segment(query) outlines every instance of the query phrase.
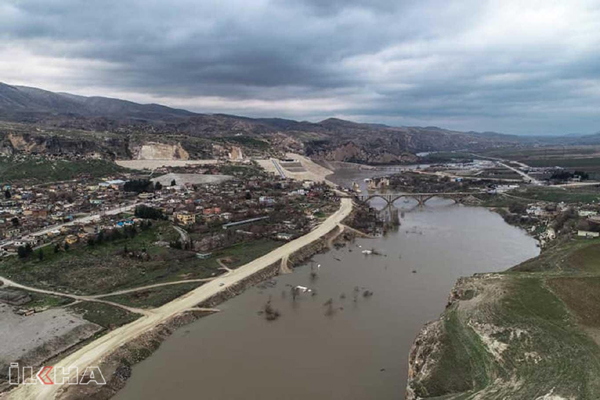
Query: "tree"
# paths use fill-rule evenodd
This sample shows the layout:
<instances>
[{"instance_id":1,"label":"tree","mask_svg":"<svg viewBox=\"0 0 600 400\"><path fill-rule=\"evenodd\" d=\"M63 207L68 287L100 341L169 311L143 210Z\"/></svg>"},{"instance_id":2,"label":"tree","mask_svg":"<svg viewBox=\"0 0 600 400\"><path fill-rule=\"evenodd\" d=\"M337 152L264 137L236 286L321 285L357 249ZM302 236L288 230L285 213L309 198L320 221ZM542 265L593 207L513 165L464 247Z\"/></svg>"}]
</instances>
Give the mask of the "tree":
<instances>
[{"instance_id":1,"label":"tree","mask_svg":"<svg viewBox=\"0 0 600 400\"><path fill-rule=\"evenodd\" d=\"M133 226L126 226L125 229L125 235L131 238L135 237L137 235L137 231L135 227Z\"/></svg>"},{"instance_id":2,"label":"tree","mask_svg":"<svg viewBox=\"0 0 600 400\"><path fill-rule=\"evenodd\" d=\"M43 249L40 248L38 252L38 260L41 261L44 259L44 254Z\"/></svg>"},{"instance_id":3,"label":"tree","mask_svg":"<svg viewBox=\"0 0 600 400\"><path fill-rule=\"evenodd\" d=\"M128 181L124 184L123 190L127 192L134 192L139 193L152 191L153 187L151 180L146 179L140 179L136 180L132 180Z\"/></svg>"},{"instance_id":4,"label":"tree","mask_svg":"<svg viewBox=\"0 0 600 400\"><path fill-rule=\"evenodd\" d=\"M522 214L526 212L527 208L527 206L521 203L516 202L512 202L509 206L509 211L514 214Z\"/></svg>"},{"instance_id":5,"label":"tree","mask_svg":"<svg viewBox=\"0 0 600 400\"><path fill-rule=\"evenodd\" d=\"M140 205L135 208L135 213L134 211L135 216L139 218L150 219L165 219L164 215L161 210L151 207L143 205Z\"/></svg>"},{"instance_id":6,"label":"tree","mask_svg":"<svg viewBox=\"0 0 600 400\"><path fill-rule=\"evenodd\" d=\"M54 248L54 252L55 254L60 252L60 246L59 244L55 244Z\"/></svg>"},{"instance_id":7,"label":"tree","mask_svg":"<svg viewBox=\"0 0 600 400\"><path fill-rule=\"evenodd\" d=\"M580 180L587 180L589 179L589 175L587 172L579 170L575 170L574 172L574 176L578 176L582 179Z\"/></svg>"},{"instance_id":8,"label":"tree","mask_svg":"<svg viewBox=\"0 0 600 400\"><path fill-rule=\"evenodd\" d=\"M21 258L25 258L27 257L26 248L23 246L19 246L18 249L18 257Z\"/></svg>"},{"instance_id":9,"label":"tree","mask_svg":"<svg viewBox=\"0 0 600 400\"><path fill-rule=\"evenodd\" d=\"M11 193L9 189L6 189L4 193L4 195L6 199L10 199L12 197Z\"/></svg>"},{"instance_id":10,"label":"tree","mask_svg":"<svg viewBox=\"0 0 600 400\"><path fill-rule=\"evenodd\" d=\"M157 191L162 190L162 184L158 181L157 181L154 186L154 189Z\"/></svg>"},{"instance_id":11,"label":"tree","mask_svg":"<svg viewBox=\"0 0 600 400\"><path fill-rule=\"evenodd\" d=\"M300 290L296 287L292 287L291 289L292 299L295 303L297 297L300 293Z\"/></svg>"},{"instance_id":12,"label":"tree","mask_svg":"<svg viewBox=\"0 0 600 400\"><path fill-rule=\"evenodd\" d=\"M171 182L171 186L176 186L176 181L174 178Z\"/></svg>"}]
</instances>

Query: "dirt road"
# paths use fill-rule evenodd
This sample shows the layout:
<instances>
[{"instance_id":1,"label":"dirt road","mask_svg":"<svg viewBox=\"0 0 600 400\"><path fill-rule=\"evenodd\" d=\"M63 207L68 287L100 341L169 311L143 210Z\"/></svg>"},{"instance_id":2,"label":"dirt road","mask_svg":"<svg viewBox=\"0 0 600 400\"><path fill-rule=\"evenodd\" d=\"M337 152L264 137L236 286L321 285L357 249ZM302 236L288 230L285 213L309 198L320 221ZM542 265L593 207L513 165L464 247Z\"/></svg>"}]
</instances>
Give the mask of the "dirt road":
<instances>
[{"instance_id":1,"label":"dirt road","mask_svg":"<svg viewBox=\"0 0 600 400\"><path fill-rule=\"evenodd\" d=\"M269 253L223 276L219 277L180 297L133 322L108 333L104 336L85 346L57 363L54 367L77 367L79 371L84 371L86 367L97 365L102 358L107 356L119 347L147 332L176 315L191 309L206 299L279 261L284 257L288 256L307 245L317 240L332 230L348 216L352 209L352 201L348 198L342 198L340 208L313 231L276 249ZM33 385L22 385L0 398L19 399L55 399L62 385L47 385L35 384Z\"/></svg>"},{"instance_id":2,"label":"dirt road","mask_svg":"<svg viewBox=\"0 0 600 400\"><path fill-rule=\"evenodd\" d=\"M76 301L86 301L106 304L112 306L124 309L127 311L144 315L151 313L151 311L128 306L113 302L101 299L95 296L83 296L41 289L23 285L3 277L0 277L1 287L11 287L28 291L72 299ZM141 288L136 288L130 291L137 291ZM113 295L113 293L105 295L106 296ZM115 292L114 294L119 294L119 292ZM163 286L166 284L162 284L159 286Z\"/></svg>"}]
</instances>

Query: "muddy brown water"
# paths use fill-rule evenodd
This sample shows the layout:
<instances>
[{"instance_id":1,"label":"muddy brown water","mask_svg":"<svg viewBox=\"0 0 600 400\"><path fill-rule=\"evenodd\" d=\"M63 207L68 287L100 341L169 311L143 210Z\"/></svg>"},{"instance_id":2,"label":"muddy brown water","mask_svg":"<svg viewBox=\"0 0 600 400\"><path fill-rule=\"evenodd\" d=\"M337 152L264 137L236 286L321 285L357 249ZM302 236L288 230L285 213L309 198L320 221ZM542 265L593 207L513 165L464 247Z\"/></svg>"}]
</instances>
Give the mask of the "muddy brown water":
<instances>
[{"instance_id":1,"label":"muddy brown water","mask_svg":"<svg viewBox=\"0 0 600 400\"><path fill-rule=\"evenodd\" d=\"M449 292L457 278L479 272L500 271L539 254L536 242L521 230L508 225L496 214L482 208L460 206L444 199L433 199L423 208L415 208L415 202L399 200L395 205L405 211L399 230L377 239L359 239L343 248L315 256L312 261L296 269L294 273L278 277L270 284L251 288L241 295L221 305L222 312L202 319L177 331L150 357L133 368L133 376L115 399L209 399L213 400L352 399L403 399L405 393L408 353L416 335L426 322L437 318L444 308ZM348 171L334 175L335 182L348 184L352 180L361 180L373 172ZM282 316L271 323L258 313L269 299ZM294 301L290 293L291 284L310 287L317 295L303 294ZM375 248L382 255L363 255L362 250ZM372 291L374 295L365 297L364 290ZM316 278L311 277L311 271L316 271ZM331 298L332 307L325 305Z\"/></svg>"}]
</instances>

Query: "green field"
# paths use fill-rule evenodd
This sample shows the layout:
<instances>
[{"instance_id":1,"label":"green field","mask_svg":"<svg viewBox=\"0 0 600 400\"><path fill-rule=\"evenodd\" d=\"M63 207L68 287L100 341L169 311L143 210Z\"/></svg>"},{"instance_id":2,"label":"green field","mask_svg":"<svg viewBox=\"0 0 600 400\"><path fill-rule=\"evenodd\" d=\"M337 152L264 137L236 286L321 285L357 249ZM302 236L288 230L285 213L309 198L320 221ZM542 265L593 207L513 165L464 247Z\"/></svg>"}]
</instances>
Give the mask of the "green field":
<instances>
[{"instance_id":1,"label":"green field","mask_svg":"<svg viewBox=\"0 0 600 400\"><path fill-rule=\"evenodd\" d=\"M20 283L36 287L78 294L100 294L167 281L202 278L208 278L222 273L215 259L197 260L195 253L158 246L153 244L162 238L162 232L171 232L173 227L166 223L157 223L150 229L142 231L133 238L122 239L93 246L82 244L73 247L66 252L55 253L53 245L42 248L45 255L42 261L38 259L37 252L25 260L14 257L0 262L0 274ZM141 253L145 249L148 255L147 260L124 256L123 252L126 246L129 252Z\"/></svg>"},{"instance_id":2,"label":"green field","mask_svg":"<svg viewBox=\"0 0 600 400\"><path fill-rule=\"evenodd\" d=\"M140 314L132 313L121 308L101 303L87 302L74 304L68 308L72 310L77 314L81 315L85 319L110 330L134 321L140 317Z\"/></svg>"},{"instance_id":3,"label":"green field","mask_svg":"<svg viewBox=\"0 0 600 400\"><path fill-rule=\"evenodd\" d=\"M526 148L518 149L495 149L481 153L486 156L497 157L522 162L532 167L561 167L571 171L578 170L587 172L592 179L600 179L600 146L560 146L555 147Z\"/></svg>"},{"instance_id":4,"label":"green field","mask_svg":"<svg viewBox=\"0 0 600 400\"><path fill-rule=\"evenodd\" d=\"M154 288L126 294L104 297L103 300L109 301L131 307L140 308L154 308L159 307L204 284L200 282L198 283L185 283Z\"/></svg>"},{"instance_id":5,"label":"green field","mask_svg":"<svg viewBox=\"0 0 600 400\"><path fill-rule=\"evenodd\" d=\"M284 242L267 239L262 239L252 242L239 244L226 248L218 250L213 252L211 259L215 260L220 258L224 259L228 258L232 261L225 264L230 268L235 269L245 264L270 252L284 243Z\"/></svg>"},{"instance_id":6,"label":"green field","mask_svg":"<svg viewBox=\"0 0 600 400\"><path fill-rule=\"evenodd\" d=\"M91 246L80 244L66 251L55 253L53 244L42 249L44 256L41 262L38 257L37 251L27 259L9 258L0 262L0 275L26 285L68 293L90 295L101 294L159 283L179 280L208 278L220 275L224 272L217 260L221 258L227 259L229 268L236 268L266 254L283 243L265 239L244 243L213 251L210 257L205 259L198 259L194 252L158 246L154 243L172 234L173 230L170 224L166 222L154 223L152 228L140 232L133 238L121 239ZM124 255L125 246L129 253L142 254L144 249L148 256L144 259Z\"/></svg>"},{"instance_id":7,"label":"green field","mask_svg":"<svg viewBox=\"0 0 600 400\"><path fill-rule=\"evenodd\" d=\"M1 183L25 181L32 183L48 183L56 181L60 181L71 180L83 175L93 178L100 178L124 172L127 170L109 161L101 160L84 160L78 161L56 160L49 160L38 158L32 158L25 160L18 160L0 157L0 175Z\"/></svg>"},{"instance_id":8,"label":"green field","mask_svg":"<svg viewBox=\"0 0 600 400\"><path fill-rule=\"evenodd\" d=\"M574 203L592 203L600 201L600 189L592 187L573 188L545 187L527 187L510 192L511 197L512 196L531 200L540 201Z\"/></svg>"}]
</instances>

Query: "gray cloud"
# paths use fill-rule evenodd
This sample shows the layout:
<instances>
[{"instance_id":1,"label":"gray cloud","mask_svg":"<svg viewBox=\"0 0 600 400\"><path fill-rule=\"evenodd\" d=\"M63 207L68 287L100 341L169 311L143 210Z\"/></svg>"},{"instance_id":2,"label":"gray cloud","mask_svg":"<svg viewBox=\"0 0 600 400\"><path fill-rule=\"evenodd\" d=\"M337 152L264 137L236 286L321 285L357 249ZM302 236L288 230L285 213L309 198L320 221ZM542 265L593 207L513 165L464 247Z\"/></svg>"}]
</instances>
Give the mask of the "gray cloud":
<instances>
[{"instance_id":1,"label":"gray cloud","mask_svg":"<svg viewBox=\"0 0 600 400\"><path fill-rule=\"evenodd\" d=\"M600 79L598 1L547 2L536 0L526 3L516 0L493 1L383 0L320 1L316 0L211 0L207 1L109 0L91 2L83 0L6 0L0 4L0 81L34 85L77 93L111 95L139 101L156 101L204 112L228 112L254 116L282 116L314 120L332 115L398 125L438 125L458 129L496 130L517 133L595 132L600 129Z\"/></svg>"}]
</instances>

